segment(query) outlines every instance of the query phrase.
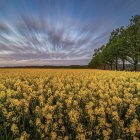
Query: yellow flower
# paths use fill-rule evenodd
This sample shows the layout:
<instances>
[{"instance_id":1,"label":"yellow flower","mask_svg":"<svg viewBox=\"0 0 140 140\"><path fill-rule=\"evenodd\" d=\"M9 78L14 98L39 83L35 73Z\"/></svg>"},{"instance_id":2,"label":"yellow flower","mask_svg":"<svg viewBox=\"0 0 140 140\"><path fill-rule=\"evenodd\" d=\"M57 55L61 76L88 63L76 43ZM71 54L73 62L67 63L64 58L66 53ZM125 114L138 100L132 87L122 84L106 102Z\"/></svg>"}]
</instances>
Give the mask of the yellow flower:
<instances>
[{"instance_id":1,"label":"yellow flower","mask_svg":"<svg viewBox=\"0 0 140 140\"><path fill-rule=\"evenodd\" d=\"M57 138L57 133L55 132L51 132L51 139L54 140Z\"/></svg>"},{"instance_id":2,"label":"yellow flower","mask_svg":"<svg viewBox=\"0 0 140 140\"><path fill-rule=\"evenodd\" d=\"M130 128L130 132L133 134L137 133L136 132L136 130L135 126L131 126Z\"/></svg>"},{"instance_id":3,"label":"yellow flower","mask_svg":"<svg viewBox=\"0 0 140 140\"><path fill-rule=\"evenodd\" d=\"M113 118L118 121L119 121L119 117L117 112L115 111L113 111L112 114Z\"/></svg>"},{"instance_id":4,"label":"yellow flower","mask_svg":"<svg viewBox=\"0 0 140 140\"><path fill-rule=\"evenodd\" d=\"M50 113L46 115L46 119L48 120L52 120L52 113L51 115Z\"/></svg>"},{"instance_id":5,"label":"yellow flower","mask_svg":"<svg viewBox=\"0 0 140 140\"><path fill-rule=\"evenodd\" d=\"M138 83L137 84L137 89L140 90L140 82Z\"/></svg>"},{"instance_id":6,"label":"yellow flower","mask_svg":"<svg viewBox=\"0 0 140 140\"><path fill-rule=\"evenodd\" d=\"M69 117L71 122L74 123L78 123L79 116L79 112L75 110L71 110L69 113Z\"/></svg>"},{"instance_id":7,"label":"yellow flower","mask_svg":"<svg viewBox=\"0 0 140 140\"><path fill-rule=\"evenodd\" d=\"M20 106L20 101L17 99L12 99L11 101L13 105L18 106Z\"/></svg>"},{"instance_id":8,"label":"yellow flower","mask_svg":"<svg viewBox=\"0 0 140 140\"><path fill-rule=\"evenodd\" d=\"M65 132L65 126L62 126L61 131L64 132Z\"/></svg>"},{"instance_id":9,"label":"yellow flower","mask_svg":"<svg viewBox=\"0 0 140 140\"><path fill-rule=\"evenodd\" d=\"M28 140L30 135L25 132L27 131L23 131L19 140Z\"/></svg>"},{"instance_id":10,"label":"yellow flower","mask_svg":"<svg viewBox=\"0 0 140 140\"><path fill-rule=\"evenodd\" d=\"M17 124L12 124L11 129L11 130L14 134L18 134L19 132L19 130Z\"/></svg>"},{"instance_id":11,"label":"yellow flower","mask_svg":"<svg viewBox=\"0 0 140 140\"><path fill-rule=\"evenodd\" d=\"M82 134L78 134L76 137L76 140L86 140L85 134L84 133L80 133Z\"/></svg>"},{"instance_id":12,"label":"yellow flower","mask_svg":"<svg viewBox=\"0 0 140 140\"><path fill-rule=\"evenodd\" d=\"M103 133L102 131L104 138L104 139L108 139L112 131L111 129L106 129L108 130L103 130Z\"/></svg>"},{"instance_id":13,"label":"yellow flower","mask_svg":"<svg viewBox=\"0 0 140 140\"><path fill-rule=\"evenodd\" d=\"M37 125L35 126L40 126L41 125L41 121L40 118L37 118L35 124Z\"/></svg>"},{"instance_id":14,"label":"yellow flower","mask_svg":"<svg viewBox=\"0 0 140 140\"><path fill-rule=\"evenodd\" d=\"M69 140L69 138L70 137L66 136L62 139L65 140Z\"/></svg>"},{"instance_id":15,"label":"yellow flower","mask_svg":"<svg viewBox=\"0 0 140 140\"><path fill-rule=\"evenodd\" d=\"M83 132L84 130L82 125L80 124L78 124L77 128L76 126L76 131L79 133Z\"/></svg>"}]
</instances>

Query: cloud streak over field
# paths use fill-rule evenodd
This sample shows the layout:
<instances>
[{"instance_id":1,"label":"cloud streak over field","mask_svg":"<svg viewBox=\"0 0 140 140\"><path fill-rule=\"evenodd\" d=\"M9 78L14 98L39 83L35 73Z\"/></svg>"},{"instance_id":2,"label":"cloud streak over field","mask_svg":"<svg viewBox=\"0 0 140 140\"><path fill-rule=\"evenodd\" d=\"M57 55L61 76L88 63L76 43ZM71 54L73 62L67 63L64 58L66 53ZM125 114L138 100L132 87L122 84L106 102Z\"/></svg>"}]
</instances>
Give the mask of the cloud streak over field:
<instances>
[{"instance_id":1,"label":"cloud streak over field","mask_svg":"<svg viewBox=\"0 0 140 140\"><path fill-rule=\"evenodd\" d=\"M138 0L132 1L134 0L117 0L111 1L107 0L103 1L83 0L38 0L0 0L0 66L31 65L61 65L88 64L88 63L92 56L94 49L99 47L103 44L106 43L112 30L113 29L122 25L127 25L131 16L136 14L140 14L140 10L138 5L140 5L140 1Z\"/></svg>"}]
</instances>

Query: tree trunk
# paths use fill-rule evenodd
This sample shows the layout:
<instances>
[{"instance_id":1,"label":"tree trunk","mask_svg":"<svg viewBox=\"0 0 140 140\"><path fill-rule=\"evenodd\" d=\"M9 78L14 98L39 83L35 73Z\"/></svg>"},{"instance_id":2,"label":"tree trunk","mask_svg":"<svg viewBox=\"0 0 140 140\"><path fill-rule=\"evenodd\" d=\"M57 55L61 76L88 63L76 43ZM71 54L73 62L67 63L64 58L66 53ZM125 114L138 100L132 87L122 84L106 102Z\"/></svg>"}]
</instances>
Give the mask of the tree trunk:
<instances>
[{"instance_id":1,"label":"tree trunk","mask_svg":"<svg viewBox=\"0 0 140 140\"><path fill-rule=\"evenodd\" d=\"M112 69L112 62L111 64L111 71Z\"/></svg>"},{"instance_id":2,"label":"tree trunk","mask_svg":"<svg viewBox=\"0 0 140 140\"><path fill-rule=\"evenodd\" d=\"M106 65L104 65L104 70L106 70Z\"/></svg>"},{"instance_id":3,"label":"tree trunk","mask_svg":"<svg viewBox=\"0 0 140 140\"><path fill-rule=\"evenodd\" d=\"M122 60L123 66L123 72L125 69L125 60L124 59Z\"/></svg>"},{"instance_id":4,"label":"tree trunk","mask_svg":"<svg viewBox=\"0 0 140 140\"><path fill-rule=\"evenodd\" d=\"M137 69L137 64L135 62L134 66L134 70L136 73Z\"/></svg>"},{"instance_id":5,"label":"tree trunk","mask_svg":"<svg viewBox=\"0 0 140 140\"><path fill-rule=\"evenodd\" d=\"M116 70L118 70L118 58L116 56L116 63L115 61Z\"/></svg>"},{"instance_id":6,"label":"tree trunk","mask_svg":"<svg viewBox=\"0 0 140 140\"><path fill-rule=\"evenodd\" d=\"M136 73L137 69L138 63L137 59L135 59L134 64L134 70Z\"/></svg>"}]
</instances>

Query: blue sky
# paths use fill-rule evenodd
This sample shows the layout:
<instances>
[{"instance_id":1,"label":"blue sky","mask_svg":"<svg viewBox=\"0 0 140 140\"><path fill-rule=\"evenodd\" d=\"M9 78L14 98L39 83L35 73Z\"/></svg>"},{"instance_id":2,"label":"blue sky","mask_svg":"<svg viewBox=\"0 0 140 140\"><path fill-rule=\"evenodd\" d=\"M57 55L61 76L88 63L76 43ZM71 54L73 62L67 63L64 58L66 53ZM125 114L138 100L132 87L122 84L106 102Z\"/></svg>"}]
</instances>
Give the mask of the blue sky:
<instances>
[{"instance_id":1,"label":"blue sky","mask_svg":"<svg viewBox=\"0 0 140 140\"><path fill-rule=\"evenodd\" d=\"M0 66L40 65L83 65L88 64L93 54L94 49L99 47L107 42L109 38L110 32L114 29L121 26L125 26L129 24L129 19L133 16L140 13L140 0L0 0Z\"/></svg>"}]
</instances>

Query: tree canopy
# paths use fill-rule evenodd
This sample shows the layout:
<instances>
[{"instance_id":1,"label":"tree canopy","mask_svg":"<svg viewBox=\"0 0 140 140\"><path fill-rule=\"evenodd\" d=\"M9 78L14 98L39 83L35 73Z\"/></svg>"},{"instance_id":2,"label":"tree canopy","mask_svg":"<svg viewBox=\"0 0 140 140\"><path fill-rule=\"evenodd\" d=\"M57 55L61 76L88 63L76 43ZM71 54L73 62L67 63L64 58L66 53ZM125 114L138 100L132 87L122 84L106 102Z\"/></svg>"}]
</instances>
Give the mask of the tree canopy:
<instances>
[{"instance_id":1,"label":"tree canopy","mask_svg":"<svg viewBox=\"0 0 140 140\"><path fill-rule=\"evenodd\" d=\"M133 70L137 71L137 67L140 61L140 15L136 15L131 18L130 21L129 25L126 27L121 27L114 30L111 33L108 43L95 50L91 61L89 64L89 67L93 68L104 69L108 68L112 69L113 67L113 65L116 70L118 69L118 64L122 64L122 70L125 70L125 64L126 62L133 65Z\"/></svg>"}]
</instances>

